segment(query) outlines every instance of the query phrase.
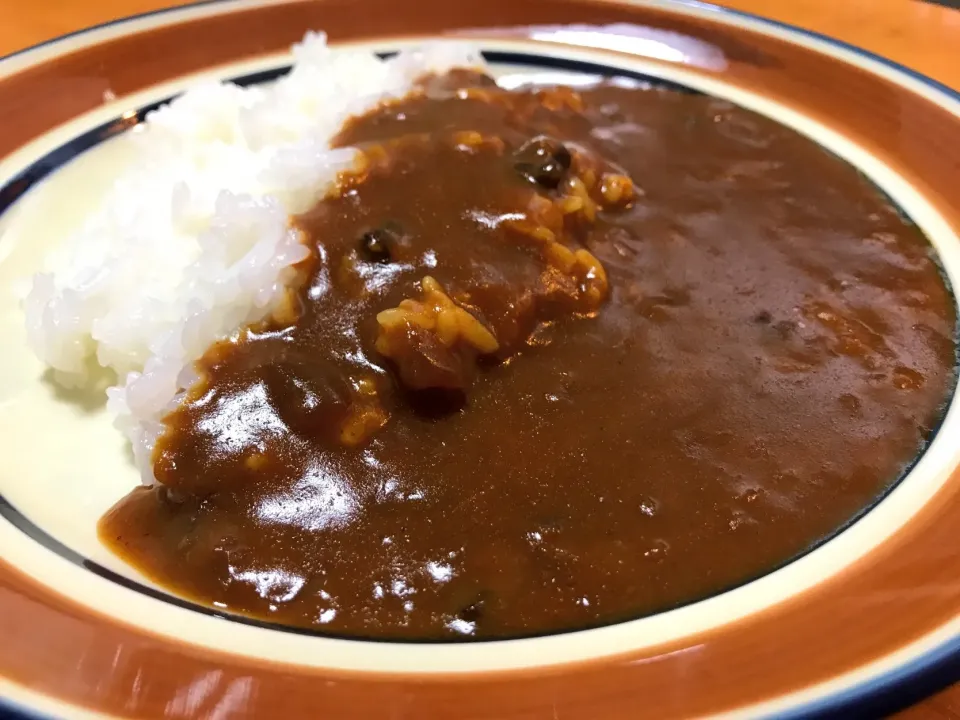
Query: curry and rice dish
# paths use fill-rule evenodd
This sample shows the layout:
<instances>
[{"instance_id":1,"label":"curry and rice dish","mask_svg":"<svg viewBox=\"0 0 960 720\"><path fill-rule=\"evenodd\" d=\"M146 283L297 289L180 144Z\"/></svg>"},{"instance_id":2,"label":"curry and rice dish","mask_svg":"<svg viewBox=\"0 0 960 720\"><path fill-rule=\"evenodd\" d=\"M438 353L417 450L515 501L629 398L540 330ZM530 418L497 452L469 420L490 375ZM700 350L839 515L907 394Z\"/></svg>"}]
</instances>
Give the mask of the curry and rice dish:
<instances>
[{"instance_id":1,"label":"curry and rice dish","mask_svg":"<svg viewBox=\"0 0 960 720\"><path fill-rule=\"evenodd\" d=\"M709 596L764 574L829 536L872 504L915 457L936 425L954 377L954 303L923 236L859 173L793 130L713 97L634 84L503 89L479 70L451 70L422 77L405 97L387 99L345 121L329 145L360 150L329 191L292 217L290 226L310 253L295 262L269 312L206 349L176 402L164 413L149 457L155 482L124 497L100 522L102 542L161 586L215 608L283 624L360 638L428 639L491 638L568 630L642 616Z\"/></svg>"}]
</instances>

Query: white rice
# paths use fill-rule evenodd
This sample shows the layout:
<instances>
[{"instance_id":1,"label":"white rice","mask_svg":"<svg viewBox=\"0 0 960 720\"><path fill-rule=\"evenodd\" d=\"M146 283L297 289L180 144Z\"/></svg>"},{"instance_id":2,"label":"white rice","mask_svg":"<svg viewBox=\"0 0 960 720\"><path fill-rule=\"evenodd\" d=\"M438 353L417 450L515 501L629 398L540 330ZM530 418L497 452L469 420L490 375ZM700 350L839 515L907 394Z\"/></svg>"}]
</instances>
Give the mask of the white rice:
<instances>
[{"instance_id":1,"label":"white rice","mask_svg":"<svg viewBox=\"0 0 960 720\"><path fill-rule=\"evenodd\" d=\"M443 72L456 67L483 67L479 53L460 43L436 43L383 62L370 52L329 50L324 34L310 33L293 50L293 71L273 84L244 89L228 83L197 86L152 114L134 130L138 146L135 167L122 175L85 223L48 260L47 271L37 274L24 304L29 341L39 358L56 371L59 381L73 385L87 383L96 364L116 371L121 384L107 390L109 410L131 441L144 483L154 482L149 460L163 417L196 378L192 365L212 343L267 315L293 273L290 268L309 254L288 224L289 216L306 210L331 188L337 174L355 162L355 150L328 147L347 117L368 110L387 97L404 95L418 76L427 71Z\"/></svg>"}]
</instances>

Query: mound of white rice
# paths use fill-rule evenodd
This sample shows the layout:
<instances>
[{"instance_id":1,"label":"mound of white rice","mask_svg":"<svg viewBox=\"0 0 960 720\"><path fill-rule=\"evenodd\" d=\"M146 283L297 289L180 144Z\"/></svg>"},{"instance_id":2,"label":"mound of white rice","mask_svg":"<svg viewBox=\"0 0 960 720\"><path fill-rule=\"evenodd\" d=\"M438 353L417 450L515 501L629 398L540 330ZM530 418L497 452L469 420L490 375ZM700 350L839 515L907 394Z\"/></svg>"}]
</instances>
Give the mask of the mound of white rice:
<instances>
[{"instance_id":1,"label":"mound of white rice","mask_svg":"<svg viewBox=\"0 0 960 720\"><path fill-rule=\"evenodd\" d=\"M99 208L48 260L47 271L37 274L24 304L29 341L39 357L55 371L60 382L75 385L87 382L94 363L116 371L121 384L106 391L118 427L130 437L145 484L154 482L149 460L163 417L196 378L192 365L212 343L267 315L293 272L289 268L309 254L288 224L289 216L306 210L331 188L337 173L352 166L356 151L328 147L348 116L366 111L387 97L404 95L423 72L483 66L479 53L459 43L436 43L385 61L368 52L329 50L323 34L310 33L293 50L293 71L273 84L243 89L231 84L199 85L152 114L134 130L138 147L135 167L119 177Z\"/></svg>"}]
</instances>

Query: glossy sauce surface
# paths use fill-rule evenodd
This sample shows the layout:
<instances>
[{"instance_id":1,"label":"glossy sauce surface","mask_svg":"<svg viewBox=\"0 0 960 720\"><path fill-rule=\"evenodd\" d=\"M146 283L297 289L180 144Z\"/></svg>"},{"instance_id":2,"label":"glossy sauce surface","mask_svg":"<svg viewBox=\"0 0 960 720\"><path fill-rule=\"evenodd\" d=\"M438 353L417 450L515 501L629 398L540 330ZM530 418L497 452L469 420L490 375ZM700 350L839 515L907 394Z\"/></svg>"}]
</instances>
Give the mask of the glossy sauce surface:
<instances>
[{"instance_id":1,"label":"glossy sauce surface","mask_svg":"<svg viewBox=\"0 0 960 720\"><path fill-rule=\"evenodd\" d=\"M366 148L369 163L297 223L317 253L305 266L296 302L269 325L212 348L201 364L205 378L168 422L154 460L160 487L135 491L103 518L100 535L121 555L176 592L236 613L353 636L408 638L498 637L576 628L650 613L707 596L777 567L853 518L895 480L935 425L954 374L954 306L924 239L855 171L791 130L718 100L666 90L603 86L581 91L503 92L472 76L458 75L429 82L424 92L350 123L340 141ZM573 208L571 178L582 178L596 213ZM440 316L452 306L461 323L445 333ZM543 239L546 226L574 260Z\"/></svg>"}]
</instances>

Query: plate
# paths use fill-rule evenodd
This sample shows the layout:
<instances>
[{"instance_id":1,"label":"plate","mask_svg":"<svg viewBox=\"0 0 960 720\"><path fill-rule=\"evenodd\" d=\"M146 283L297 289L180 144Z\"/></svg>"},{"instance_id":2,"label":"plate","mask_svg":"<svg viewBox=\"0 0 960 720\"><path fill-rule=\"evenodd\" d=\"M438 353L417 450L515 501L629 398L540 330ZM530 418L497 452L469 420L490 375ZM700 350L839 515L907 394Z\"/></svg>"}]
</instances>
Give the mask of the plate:
<instances>
[{"instance_id":1,"label":"plate","mask_svg":"<svg viewBox=\"0 0 960 720\"><path fill-rule=\"evenodd\" d=\"M104 409L89 396L58 389L26 347L18 294L42 257L73 226L131 156L126 135L150 109L203 79L230 79L242 84L269 82L289 68L288 47L311 29L324 29L333 43L390 52L441 36L471 39L504 78L622 76L672 83L723 98L792 127L852 164L877 184L926 233L952 286L960 279L960 207L956 200L960 147L960 96L930 80L841 42L754 17L696 3L518 0L460 4L407 0L401 13L384 0L266 1L213 2L129 19L69 36L0 61L0 327L4 342L0 390L0 633L0 695L11 711L33 717L379 717L458 718L811 717L841 712L877 715L958 677L960 586L956 579L960 498L960 415L953 401L923 453L882 500L832 539L775 572L700 602L616 625L542 637L473 643L381 643L304 634L227 616L173 597L116 559L96 540L95 521L138 477Z\"/></svg>"}]
</instances>

